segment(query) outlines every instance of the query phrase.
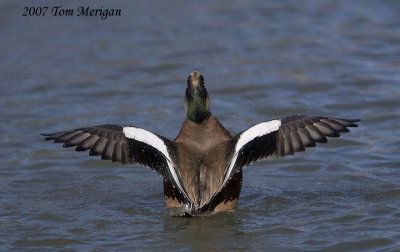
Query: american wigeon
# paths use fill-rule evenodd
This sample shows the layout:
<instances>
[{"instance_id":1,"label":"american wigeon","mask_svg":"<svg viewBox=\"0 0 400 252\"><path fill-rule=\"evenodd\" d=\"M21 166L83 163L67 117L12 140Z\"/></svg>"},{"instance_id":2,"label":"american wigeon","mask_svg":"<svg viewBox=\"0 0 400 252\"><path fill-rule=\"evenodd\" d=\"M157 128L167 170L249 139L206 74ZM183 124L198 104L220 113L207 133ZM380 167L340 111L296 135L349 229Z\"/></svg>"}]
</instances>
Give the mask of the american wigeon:
<instances>
[{"instance_id":1,"label":"american wigeon","mask_svg":"<svg viewBox=\"0 0 400 252\"><path fill-rule=\"evenodd\" d=\"M218 212L235 208L240 194L242 181L242 167L271 156L281 156L291 155L296 152L303 151L308 147L315 147L317 142L322 143L328 142L326 137L340 137L339 132L348 132L347 127L357 127L358 119L342 119L327 117L297 115L282 119L276 119L258 124L238 134L233 137L210 112L210 101L204 82L203 76L197 72L192 72L188 78L184 101L184 105L187 116L177 137L171 140L143 129L132 126L106 125L89 127L49 134L45 134L45 140L52 140L57 143L64 143L64 147L76 146L75 151L83 151L90 150L89 155L101 155L101 159L108 159L126 164L137 163L150 168L159 173L164 178L164 193L167 206L174 215L193 215Z\"/></svg>"}]
</instances>

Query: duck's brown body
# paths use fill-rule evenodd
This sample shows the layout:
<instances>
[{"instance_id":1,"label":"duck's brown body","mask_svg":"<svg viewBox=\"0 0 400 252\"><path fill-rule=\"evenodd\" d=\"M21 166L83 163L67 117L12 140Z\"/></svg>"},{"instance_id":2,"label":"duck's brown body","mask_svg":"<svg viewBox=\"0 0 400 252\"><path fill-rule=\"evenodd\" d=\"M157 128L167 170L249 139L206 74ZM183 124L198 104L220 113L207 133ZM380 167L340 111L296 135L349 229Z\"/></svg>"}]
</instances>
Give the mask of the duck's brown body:
<instances>
[{"instance_id":1,"label":"duck's brown body","mask_svg":"<svg viewBox=\"0 0 400 252\"><path fill-rule=\"evenodd\" d=\"M209 203L212 197L222 186L225 172L230 153L228 149L230 141L232 137L228 131L224 128L214 116L212 114L201 124L197 124L186 119L183 124L180 133L173 142L176 144L177 152L177 164L182 180L183 185L186 190L189 197L194 204L195 209L198 209ZM235 208L240 193L242 177L242 171L239 171L232 180L221 193L221 199L216 199L213 203L214 211L222 211ZM180 206L178 198L179 191L168 181L164 181L164 190L167 206L171 208Z\"/></svg>"}]
</instances>

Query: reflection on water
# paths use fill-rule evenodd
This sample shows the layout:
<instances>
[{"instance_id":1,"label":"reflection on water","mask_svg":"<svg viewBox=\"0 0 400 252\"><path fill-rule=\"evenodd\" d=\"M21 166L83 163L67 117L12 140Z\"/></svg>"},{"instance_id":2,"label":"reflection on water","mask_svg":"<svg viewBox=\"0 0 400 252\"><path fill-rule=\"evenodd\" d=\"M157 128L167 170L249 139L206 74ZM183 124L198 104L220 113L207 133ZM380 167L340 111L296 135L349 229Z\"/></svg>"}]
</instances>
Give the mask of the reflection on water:
<instances>
[{"instance_id":1,"label":"reflection on water","mask_svg":"<svg viewBox=\"0 0 400 252\"><path fill-rule=\"evenodd\" d=\"M24 248L36 248L41 251L63 248L74 250L130 250L135 249L218 250L277 249L366 250L399 249L400 190L399 185L400 119L400 36L399 1L337 1L221 2L189 3L177 0L172 3L124 2L103 3L104 8L122 8L122 17L110 17L105 20L88 17L21 17L25 2L3 1L0 5L4 12L0 19L0 29L5 35L0 43L0 98L0 156L3 163L0 169L0 250L20 250ZM210 95L213 114L233 133L237 133L258 122L292 114L310 114L363 119L359 128L311 151L286 158L259 162L245 169L243 187L237 211L199 218L174 218L167 215L162 190L162 178L149 170L136 165L124 166L101 160L44 142L38 133L50 132L106 123L129 124L145 128L171 138L176 136L184 119L183 98L187 75L194 70L203 72ZM78 7L72 2L64 5L70 8ZM97 7L93 1L83 3ZM53 5L52 0L43 4Z\"/></svg>"}]
</instances>

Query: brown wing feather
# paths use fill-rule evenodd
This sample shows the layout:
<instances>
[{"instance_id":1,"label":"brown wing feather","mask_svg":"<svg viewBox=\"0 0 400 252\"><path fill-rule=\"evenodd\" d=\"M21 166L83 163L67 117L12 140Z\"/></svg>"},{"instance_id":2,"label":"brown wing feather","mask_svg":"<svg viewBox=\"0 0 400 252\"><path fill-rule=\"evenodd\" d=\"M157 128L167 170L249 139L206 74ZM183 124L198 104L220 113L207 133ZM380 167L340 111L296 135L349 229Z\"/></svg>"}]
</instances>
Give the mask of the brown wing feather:
<instances>
[{"instance_id":1,"label":"brown wing feather","mask_svg":"<svg viewBox=\"0 0 400 252\"><path fill-rule=\"evenodd\" d=\"M114 162L120 162L125 164L130 163L136 163L129 153L129 148L126 148L128 141L122 131L123 127L116 125L103 125L99 126L95 126L50 134L41 134L46 136L45 140L52 140L56 143L64 143L63 147L75 147L75 151L85 151L90 149L89 154L93 156L96 155L101 155L101 159L108 159Z\"/></svg>"},{"instance_id":2,"label":"brown wing feather","mask_svg":"<svg viewBox=\"0 0 400 252\"><path fill-rule=\"evenodd\" d=\"M296 152L303 151L308 147L315 147L317 143L327 143L327 137L339 137L341 132L347 132L349 131L347 127L357 127L356 122L361 121L358 119L342 119L326 117L293 116L281 120L281 126L277 134L276 141L276 150L273 154L277 156L281 156L292 155Z\"/></svg>"}]
</instances>

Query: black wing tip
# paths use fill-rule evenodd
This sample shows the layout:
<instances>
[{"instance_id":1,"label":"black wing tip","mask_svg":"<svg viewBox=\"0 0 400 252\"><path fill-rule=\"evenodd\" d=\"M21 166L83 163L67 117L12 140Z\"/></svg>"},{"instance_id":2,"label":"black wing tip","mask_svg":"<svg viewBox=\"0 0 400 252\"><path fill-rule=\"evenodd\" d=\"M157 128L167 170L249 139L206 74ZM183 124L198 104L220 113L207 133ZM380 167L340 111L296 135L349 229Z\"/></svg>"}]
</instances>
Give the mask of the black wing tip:
<instances>
[{"instance_id":1,"label":"black wing tip","mask_svg":"<svg viewBox=\"0 0 400 252\"><path fill-rule=\"evenodd\" d=\"M70 144L66 142L64 142L63 145L63 147L68 148L69 147L73 147L77 145L75 144ZM53 142L56 143L58 142ZM61 141L60 143L62 143Z\"/></svg>"},{"instance_id":2,"label":"black wing tip","mask_svg":"<svg viewBox=\"0 0 400 252\"><path fill-rule=\"evenodd\" d=\"M45 136L44 140L47 141L51 140L55 140L54 135L55 134L49 133L40 133L40 135Z\"/></svg>"},{"instance_id":3,"label":"black wing tip","mask_svg":"<svg viewBox=\"0 0 400 252\"><path fill-rule=\"evenodd\" d=\"M60 133L61 133L63 132L58 132L58 133L40 133L40 135L45 136L44 140L47 141L53 140L54 143L61 143L64 141L58 141L56 134L57 136Z\"/></svg>"},{"instance_id":4,"label":"black wing tip","mask_svg":"<svg viewBox=\"0 0 400 252\"><path fill-rule=\"evenodd\" d=\"M83 147L78 145L75 147L75 151L80 152L82 152L87 150L90 148Z\"/></svg>"},{"instance_id":5,"label":"black wing tip","mask_svg":"<svg viewBox=\"0 0 400 252\"><path fill-rule=\"evenodd\" d=\"M336 131L338 132L335 132L331 134L327 135L327 137L337 138L341 136L340 133L340 131Z\"/></svg>"},{"instance_id":6,"label":"black wing tip","mask_svg":"<svg viewBox=\"0 0 400 252\"><path fill-rule=\"evenodd\" d=\"M362 120L360 119L347 119L345 120L351 123L351 124L345 126L348 127L358 127L358 123L357 125L356 122L360 122Z\"/></svg>"},{"instance_id":7,"label":"black wing tip","mask_svg":"<svg viewBox=\"0 0 400 252\"><path fill-rule=\"evenodd\" d=\"M362 121L362 119L360 118L355 119L351 119L337 118L331 118L333 119L337 119L342 120L353 123Z\"/></svg>"}]
</instances>

